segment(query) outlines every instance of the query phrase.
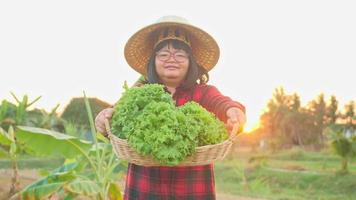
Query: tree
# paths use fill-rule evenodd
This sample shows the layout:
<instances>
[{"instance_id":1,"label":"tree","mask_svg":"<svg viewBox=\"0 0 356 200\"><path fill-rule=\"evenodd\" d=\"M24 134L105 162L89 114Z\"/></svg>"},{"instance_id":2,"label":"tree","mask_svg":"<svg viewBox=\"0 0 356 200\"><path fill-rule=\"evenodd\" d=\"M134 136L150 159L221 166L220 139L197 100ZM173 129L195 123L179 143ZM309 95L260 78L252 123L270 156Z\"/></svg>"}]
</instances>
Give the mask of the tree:
<instances>
[{"instance_id":1,"label":"tree","mask_svg":"<svg viewBox=\"0 0 356 200\"><path fill-rule=\"evenodd\" d=\"M310 113L313 117L314 128L313 128L315 132L314 134L318 135L320 144L321 143L322 145L324 141L323 132L323 131L326 126L326 104L324 99L324 95L322 92L316 99L312 100L309 104L309 111Z\"/></svg>"},{"instance_id":2,"label":"tree","mask_svg":"<svg viewBox=\"0 0 356 200\"><path fill-rule=\"evenodd\" d=\"M286 139L288 143L295 145L299 145L303 146L304 143L302 138L303 138L302 134L303 132L302 130L303 126L300 122L302 121L300 110L300 98L296 93L292 94L294 95L288 96L288 101L286 102L288 106L288 110L285 114L283 118L280 122L280 128L283 129L284 134L288 137L284 138Z\"/></svg>"},{"instance_id":3,"label":"tree","mask_svg":"<svg viewBox=\"0 0 356 200\"><path fill-rule=\"evenodd\" d=\"M270 99L268 103L266 112L263 113L260 119L261 120L261 124L264 130L270 137L273 141L274 143L279 143L279 144L283 143L285 136L285 135L281 128L281 123L280 123L285 116L289 109L288 106L288 98L284 91L284 87L278 87L280 88L276 88L271 99ZM279 146L278 144L276 145Z\"/></svg>"},{"instance_id":4,"label":"tree","mask_svg":"<svg viewBox=\"0 0 356 200\"><path fill-rule=\"evenodd\" d=\"M341 132L334 132L333 134L332 147L337 155L338 155L342 158L341 162L341 166L340 173L343 174L348 173L348 164L350 159L356 156L356 136L351 137L353 138L348 138Z\"/></svg>"},{"instance_id":5,"label":"tree","mask_svg":"<svg viewBox=\"0 0 356 200\"><path fill-rule=\"evenodd\" d=\"M304 114L301 113L301 104L299 95L295 93L291 95L286 94L283 88L281 87L274 90L273 96L268 103L266 112L262 114L260 119L261 123L261 128L264 132L269 133L271 139L278 146L278 144L284 144L284 146L297 145L304 145L304 136L303 136L306 132L302 122Z\"/></svg>"},{"instance_id":6,"label":"tree","mask_svg":"<svg viewBox=\"0 0 356 200\"><path fill-rule=\"evenodd\" d=\"M337 114L338 106L338 102L335 96L333 94L330 98L330 100L328 106L326 107L326 111L327 125L334 124L335 124L336 121L338 117L338 112Z\"/></svg>"},{"instance_id":7,"label":"tree","mask_svg":"<svg viewBox=\"0 0 356 200\"><path fill-rule=\"evenodd\" d=\"M350 101L349 103L345 105L345 110L344 119L346 119L346 129L352 131L352 132L356 129L356 125L353 121L355 117L355 103L354 101Z\"/></svg>"},{"instance_id":8,"label":"tree","mask_svg":"<svg viewBox=\"0 0 356 200\"><path fill-rule=\"evenodd\" d=\"M63 119L68 123L76 124L78 127L78 129L90 130L90 126L88 121L88 117L86 113L85 107L85 103L84 98L79 97L81 98L72 98L70 102L66 107L61 115L62 120ZM111 105L107 103L96 98L89 98L90 105L92 105L92 110L94 115L96 116L99 112L105 108L111 107L109 106Z\"/></svg>"}]
</instances>

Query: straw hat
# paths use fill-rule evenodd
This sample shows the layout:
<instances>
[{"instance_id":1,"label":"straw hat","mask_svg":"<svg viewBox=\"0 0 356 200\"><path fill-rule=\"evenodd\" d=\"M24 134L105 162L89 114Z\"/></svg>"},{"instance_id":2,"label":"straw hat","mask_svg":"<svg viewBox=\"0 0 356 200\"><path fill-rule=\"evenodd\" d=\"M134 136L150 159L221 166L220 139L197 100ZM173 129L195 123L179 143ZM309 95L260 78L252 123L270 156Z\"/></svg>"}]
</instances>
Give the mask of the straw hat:
<instances>
[{"instance_id":1,"label":"straw hat","mask_svg":"<svg viewBox=\"0 0 356 200\"><path fill-rule=\"evenodd\" d=\"M191 25L183 18L175 16L166 16L159 19L156 23L146 26L135 33L127 42L125 46L124 52L127 63L135 70L141 74L146 75L146 68L155 46L160 42L166 39L177 39L187 43L191 47L193 55L199 65L208 71L214 67L218 61L220 52L217 42L206 32L196 27ZM162 37L162 30L167 29L169 33L172 30L176 30L174 32L178 30L184 34L176 36L169 34Z\"/></svg>"}]
</instances>

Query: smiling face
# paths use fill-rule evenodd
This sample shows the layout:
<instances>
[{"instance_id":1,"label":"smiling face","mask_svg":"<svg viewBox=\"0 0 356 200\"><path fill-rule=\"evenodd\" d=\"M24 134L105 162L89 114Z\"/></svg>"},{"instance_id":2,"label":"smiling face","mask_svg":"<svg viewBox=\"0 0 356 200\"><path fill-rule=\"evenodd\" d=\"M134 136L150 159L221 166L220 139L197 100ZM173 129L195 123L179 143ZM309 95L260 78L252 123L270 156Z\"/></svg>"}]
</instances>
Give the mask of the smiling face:
<instances>
[{"instance_id":1,"label":"smiling face","mask_svg":"<svg viewBox=\"0 0 356 200\"><path fill-rule=\"evenodd\" d=\"M172 87L178 87L185 79L189 66L189 56L187 52L181 49L175 49L171 43L169 43L156 52L155 61L155 68L160 80L164 85Z\"/></svg>"}]
</instances>

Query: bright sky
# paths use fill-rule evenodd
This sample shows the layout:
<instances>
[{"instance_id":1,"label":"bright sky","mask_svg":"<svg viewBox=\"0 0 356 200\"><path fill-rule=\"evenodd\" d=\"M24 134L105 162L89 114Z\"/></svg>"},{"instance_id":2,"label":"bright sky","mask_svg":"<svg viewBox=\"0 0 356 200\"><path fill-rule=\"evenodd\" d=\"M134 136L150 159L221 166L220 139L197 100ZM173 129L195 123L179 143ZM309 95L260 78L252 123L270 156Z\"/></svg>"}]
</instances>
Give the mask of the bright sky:
<instances>
[{"instance_id":1,"label":"bright sky","mask_svg":"<svg viewBox=\"0 0 356 200\"><path fill-rule=\"evenodd\" d=\"M188 0L172 1L140 1L136 0L120 1L65 0L57 1L50 0L12 1L0 0L0 100L5 99L13 101L10 91L20 96L26 94L32 99L38 96L42 97L35 107L50 109L60 102L62 110L72 97L81 96L84 89L88 96L95 96L110 103L116 102L121 94L123 81L127 80L130 85L140 76L126 64L123 53L124 44L132 34L144 26L154 22L163 15L178 15L187 19L193 24L209 32L219 43L222 54L217 65L210 73L210 83L219 88L222 93L245 104L247 108L248 128L253 125L276 87L283 85L287 93L298 92L304 104L323 91L328 99L334 93L342 104L356 98L356 1L329 0L267 1L227 1Z\"/></svg>"}]
</instances>

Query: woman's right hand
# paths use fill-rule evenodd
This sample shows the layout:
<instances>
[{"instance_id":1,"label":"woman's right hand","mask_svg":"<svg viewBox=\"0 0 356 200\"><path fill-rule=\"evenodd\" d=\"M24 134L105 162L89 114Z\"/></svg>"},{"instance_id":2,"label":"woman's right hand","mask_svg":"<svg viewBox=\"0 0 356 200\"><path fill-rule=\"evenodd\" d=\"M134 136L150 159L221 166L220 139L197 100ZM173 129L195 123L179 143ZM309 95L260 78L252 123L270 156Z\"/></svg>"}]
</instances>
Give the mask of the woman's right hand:
<instances>
[{"instance_id":1,"label":"woman's right hand","mask_svg":"<svg viewBox=\"0 0 356 200\"><path fill-rule=\"evenodd\" d=\"M95 120L95 124L97 131L106 136L107 134L105 126L105 120L110 120L113 114L114 109L112 108L107 108L105 109L104 109L96 116Z\"/></svg>"}]
</instances>

